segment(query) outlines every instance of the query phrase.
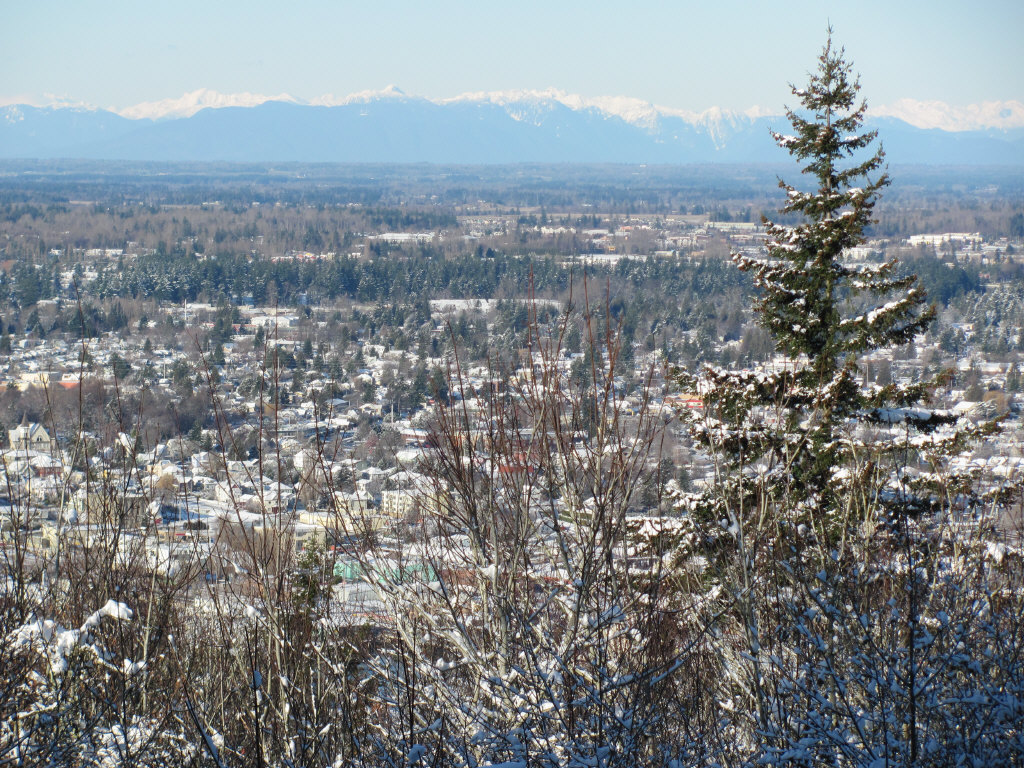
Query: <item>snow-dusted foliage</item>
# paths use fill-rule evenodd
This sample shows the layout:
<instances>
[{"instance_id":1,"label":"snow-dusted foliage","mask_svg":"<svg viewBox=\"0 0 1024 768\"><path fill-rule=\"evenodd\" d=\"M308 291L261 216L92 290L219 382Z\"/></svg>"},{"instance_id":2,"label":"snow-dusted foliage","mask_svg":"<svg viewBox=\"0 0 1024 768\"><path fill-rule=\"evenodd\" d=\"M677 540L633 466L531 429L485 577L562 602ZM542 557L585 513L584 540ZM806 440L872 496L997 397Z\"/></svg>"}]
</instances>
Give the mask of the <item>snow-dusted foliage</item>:
<instances>
[{"instance_id":1,"label":"snow-dusted foliage","mask_svg":"<svg viewBox=\"0 0 1024 768\"><path fill-rule=\"evenodd\" d=\"M458 398L440 408L417 493L432 515L415 544L389 553L383 543L365 558L393 622L396 640L371 661L388 718L378 721L380 761L399 764L542 766L639 765L671 755L679 734L671 734L679 712L672 701L684 667L703 634L683 635L682 626L699 627L702 615L674 588L657 549L645 545L662 527L655 518L646 538L638 536L627 512L635 508L639 484L657 450L662 421L646 400L627 418L614 386L617 346L610 337L601 340L586 387L571 383L555 339L534 349L533 375L517 381L496 374L478 386L483 392L474 410L466 406L478 397L457 367L448 387Z\"/></svg>"},{"instance_id":2,"label":"snow-dusted foliage","mask_svg":"<svg viewBox=\"0 0 1024 768\"><path fill-rule=\"evenodd\" d=\"M157 766L189 759L193 752L190 738L184 738L180 728L134 705L146 684L146 663L122 656L114 650L130 633L135 612L121 601L109 600L76 628L68 629L52 619L30 617L7 633L2 641L5 685L0 724L0 764L35 765Z\"/></svg>"},{"instance_id":3,"label":"snow-dusted foliage","mask_svg":"<svg viewBox=\"0 0 1024 768\"><path fill-rule=\"evenodd\" d=\"M1003 509L1019 500L1019 478L957 470L956 456L995 425L960 423L956 414L927 407L930 384L897 384L868 390L859 384L858 357L866 351L906 343L925 328L933 315L913 278L894 277L894 261L874 266L848 265L843 251L862 242L878 193L887 184L881 148L861 162L853 157L876 139L860 130L865 108L849 65L828 41L806 89L793 89L802 109L788 111L794 134L775 138L818 184L808 193L780 181L789 198L782 211L804 217L793 227L767 223L767 252L763 257L735 256L739 268L751 272L760 291L756 310L787 362L762 373L712 369L678 375L679 385L699 397L704 408L686 413L693 438L717 463L716 481L700 492L680 496L678 507L694 528L682 545L680 561L695 563L720 606L721 678L714 694L731 713L732 759L739 764L872 766L895 765L1013 764L1024 758L1020 579L1019 561L991 555L1005 551L993 523Z\"/></svg>"}]
</instances>

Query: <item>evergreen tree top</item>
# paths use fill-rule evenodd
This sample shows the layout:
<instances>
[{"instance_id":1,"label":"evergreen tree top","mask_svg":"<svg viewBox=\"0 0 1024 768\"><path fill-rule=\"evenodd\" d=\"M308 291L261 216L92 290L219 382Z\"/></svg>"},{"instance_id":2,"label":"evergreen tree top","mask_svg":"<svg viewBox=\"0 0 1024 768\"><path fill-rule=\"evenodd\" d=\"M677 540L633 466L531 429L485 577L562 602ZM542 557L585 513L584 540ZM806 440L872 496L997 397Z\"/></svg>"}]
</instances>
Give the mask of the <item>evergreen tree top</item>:
<instances>
[{"instance_id":1,"label":"evergreen tree top","mask_svg":"<svg viewBox=\"0 0 1024 768\"><path fill-rule=\"evenodd\" d=\"M807 88L791 87L792 93L800 99L803 109L813 120L787 107L786 113L796 135L772 134L778 143L801 161L810 159L803 169L804 173L812 174L819 180L819 194L823 194L829 206L823 212L835 211L844 204L827 196L849 185L851 181L875 171L883 164L884 152L880 147L871 158L842 169L840 164L871 144L877 136L877 131L860 132L867 106L864 100L857 101L860 88L859 78L852 75L852 65L844 59L845 49L833 49L830 28L828 40L819 58L818 72L811 74ZM884 174L871 185L875 191L888 183L888 176ZM813 216L813 211L791 201L788 210L799 210Z\"/></svg>"},{"instance_id":2,"label":"evergreen tree top","mask_svg":"<svg viewBox=\"0 0 1024 768\"><path fill-rule=\"evenodd\" d=\"M884 152L880 145L868 159L858 160L855 155L871 146L877 137L874 131L860 132L867 104L858 98L860 85L844 55L844 49L832 46L831 31L806 88L792 88L803 110L786 109L793 134L772 133L777 143L802 163L802 170L819 182L814 192L804 192L780 179L779 185L788 195L781 212L802 214L805 222L789 227L765 220L767 257L733 256L740 268L752 272L761 294L756 305L763 325L772 332L780 349L793 356L807 355L815 382L822 384L831 379L853 356L873 348L906 343L927 326L933 316L914 278L894 277L895 263L849 265L844 255L847 249L863 243L880 190L890 182L886 172L871 178L884 164ZM873 298L881 303L865 307Z\"/></svg>"}]
</instances>

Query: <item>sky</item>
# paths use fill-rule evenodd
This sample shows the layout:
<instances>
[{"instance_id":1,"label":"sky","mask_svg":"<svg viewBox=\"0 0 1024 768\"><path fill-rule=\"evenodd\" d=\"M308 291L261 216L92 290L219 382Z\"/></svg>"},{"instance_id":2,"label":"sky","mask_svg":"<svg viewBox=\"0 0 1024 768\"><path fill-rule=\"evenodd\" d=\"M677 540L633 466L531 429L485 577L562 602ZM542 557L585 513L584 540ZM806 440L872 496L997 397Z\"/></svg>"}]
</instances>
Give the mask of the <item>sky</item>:
<instances>
[{"instance_id":1,"label":"sky","mask_svg":"<svg viewBox=\"0 0 1024 768\"><path fill-rule=\"evenodd\" d=\"M511 2L436 0L247 0L149 0L6 0L0 29L0 104L66 101L119 110L141 102L177 97L204 87L223 93L289 94L303 100L396 86L411 95L440 99L467 92L554 88L587 97L630 96L669 108L699 111L715 106L738 111L759 106L774 111L793 101L787 83L802 83L817 60L828 24L854 64L870 106L880 106L906 98L963 106L988 101L1024 100L1024 0L859 0L845 3L807 0L778 3L703 0L699 2L518 0Z\"/></svg>"}]
</instances>

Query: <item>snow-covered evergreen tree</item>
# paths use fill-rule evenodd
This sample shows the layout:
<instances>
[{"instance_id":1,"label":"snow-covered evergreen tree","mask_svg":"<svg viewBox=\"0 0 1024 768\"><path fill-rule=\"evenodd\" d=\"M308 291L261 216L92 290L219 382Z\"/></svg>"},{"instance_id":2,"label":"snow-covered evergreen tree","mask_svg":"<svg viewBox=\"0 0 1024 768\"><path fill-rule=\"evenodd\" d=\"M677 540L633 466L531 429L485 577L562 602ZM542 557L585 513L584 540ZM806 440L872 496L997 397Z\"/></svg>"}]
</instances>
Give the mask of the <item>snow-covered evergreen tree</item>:
<instances>
[{"instance_id":1,"label":"snow-covered evergreen tree","mask_svg":"<svg viewBox=\"0 0 1024 768\"><path fill-rule=\"evenodd\" d=\"M960 425L954 414L927 408L928 384L861 385L858 361L863 354L907 343L926 328L933 315L913 277L898 276L895 261L854 265L843 254L864 240L879 193L888 182L881 148L860 160L877 136L862 129L866 105L858 99L859 83L830 36L807 87L793 89L801 108L787 111L794 132L774 136L817 184L809 193L782 181L788 199L781 212L803 217L795 226L766 222L766 251L761 257L734 256L739 268L751 273L759 292L756 308L761 323L772 333L781 356L767 369L741 372L711 368L677 377L681 387L700 395L703 411L686 414L696 443L717 460L717 482L680 500L690 531L681 561L698 564L714 610L721 610L721 688L716 694L736 715L730 720L738 762L805 765L955 764L959 761L1021 759L1020 742L995 738L992 723L1021 723L1020 665L1002 653L1002 640L1020 629L1018 597L1001 604L996 597L1009 577L984 556L997 541L988 520L1017 489L955 470L955 458L991 425ZM981 674L985 656L1001 659L999 668Z\"/></svg>"},{"instance_id":2,"label":"snow-covered evergreen tree","mask_svg":"<svg viewBox=\"0 0 1024 768\"><path fill-rule=\"evenodd\" d=\"M787 469L795 482L788 492L811 496L818 503L830 503L830 470L843 460L844 444L834 439L834 426L865 410L865 394L856 385L858 356L868 350L906 343L926 327L934 316L913 276L895 276L895 259L881 264L852 264L844 256L847 250L862 243L880 192L890 178L881 172L885 154L879 145L867 159L858 159L858 152L872 148L877 132L862 130L866 103L858 100L859 81L851 75L852 67L832 45L830 37L806 88L792 88L802 110L787 110L793 134L773 134L778 144L795 157L817 186L807 193L784 181L779 181L788 198L781 213L803 215L803 222L791 227L766 221L767 253L765 259L736 255L738 267L752 273L760 294L756 306L761 323L774 335L779 349L800 362L778 379L789 405L802 416L799 443L789 446ZM921 391L887 391L869 403L876 407L895 401L919 399Z\"/></svg>"},{"instance_id":3,"label":"snow-covered evergreen tree","mask_svg":"<svg viewBox=\"0 0 1024 768\"><path fill-rule=\"evenodd\" d=\"M875 142L876 132L861 130L867 104L858 100L859 82L851 76L851 66L829 39L806 88L793 88L802 109L787 111L793 134L774 133L777 142L803 164L802 171L815 179L816 189L807 193L782 180L779 185L788 193L782 214L802 214L803 222L790 226L766 221L766 253L762 256L734 255L738 268L750 272L759 291L755 306L759 320L772 334L785 362L759 372L737 372L708 368L697 376L680 374L681 386L698 392L707 407L694 426L696 439L724 462L716 493L689 500L721 520L721 505L736 503L750 514L768 499L782 502L792 523L809 528L824 544L842 536L849 523L849 466L863 459L863 446L850 431L865 423L901 424L926 433L953 420L948 415L909 406L920 404L927 396L927 385L894 385L866 390L859 382L858 358L867 351L905 344L926 328L934 315L914 277L896 274L896 261L854 264L843 254L863 242L880 191L890 181L882 169L884 154L880 146L865 160L856 156Z\"/></svg>"}]
</instances>

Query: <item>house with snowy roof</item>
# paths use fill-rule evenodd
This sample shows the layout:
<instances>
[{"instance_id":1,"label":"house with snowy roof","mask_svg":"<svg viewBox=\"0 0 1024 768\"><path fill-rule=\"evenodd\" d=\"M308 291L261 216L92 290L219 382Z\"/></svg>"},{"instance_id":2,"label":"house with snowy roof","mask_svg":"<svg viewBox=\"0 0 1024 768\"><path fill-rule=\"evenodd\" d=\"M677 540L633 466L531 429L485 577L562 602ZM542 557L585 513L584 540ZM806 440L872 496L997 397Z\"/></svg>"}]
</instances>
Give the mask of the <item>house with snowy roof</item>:
<instances>
[{"instance_id":1,"label":"house with snowy roof","mask_svg":"<svg viewBox=\"0 0 1024 768\"><path fill-rule=\"evenodd\" d=\"M42 453L50 453L56 451L56 442L40 424L33 422L28 422L24 417L21 423L16 427L8 431L10 449L14 451L34 451Z\"/></svg>"}]
</instances>

